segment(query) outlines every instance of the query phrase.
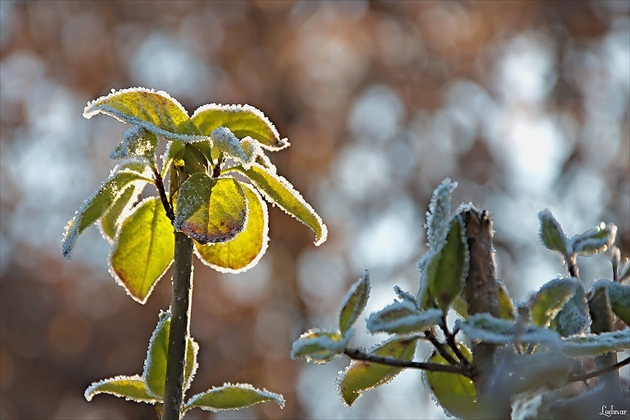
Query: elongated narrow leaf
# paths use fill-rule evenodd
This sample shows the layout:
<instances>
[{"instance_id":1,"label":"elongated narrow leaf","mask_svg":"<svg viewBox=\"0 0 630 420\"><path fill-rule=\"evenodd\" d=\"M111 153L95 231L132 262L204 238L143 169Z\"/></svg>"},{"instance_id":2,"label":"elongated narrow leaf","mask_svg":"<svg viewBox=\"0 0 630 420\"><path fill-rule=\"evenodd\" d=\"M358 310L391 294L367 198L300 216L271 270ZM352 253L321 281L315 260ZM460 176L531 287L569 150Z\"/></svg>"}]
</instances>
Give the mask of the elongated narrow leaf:
<instances>
[{"instance_id":1,"label":"elongated narrow leaf","mask_svg":"<svg viewBox=\"0 0 630 420\"><path fill-rule=\"evenodd\" d=\"M119 376L92 383L86 390L84 394L87 401L91 401L95 395L103 393L125 398L126 400L151 404L160 403L161 399L152 396L148 394L143 379L137 374L132 376Z\"/></svg>"},{"instance_id":2,"label":"elongated narrow leaf","mask_svg":"<svg viewBox=\"0 0 630 420\"><path fill-rule=\"evenodd\" d=\"M446 312L452 303L462 290L468 270L468 246L464 234L464 227L461 218L457 216L452 219L450 223L450 227L445 241L440 249L435 251L434 255L427 267L427 276L429 292L436 300L442 310Z\"/></svg>"},{"instance_id":3,"label":"elongated narrow leaf","mask_svg":"<svg viewBox=\"0 0 630 420\"><path fill-rule=\"evenodd\" d=\"M195 111L192 117L192 120L202 134L209 135L218 127L224 127L229 129L238 139L242 139L248 136L258 140L262 146L269 150L280 150L289 146L287 139L281 139L275 127L263 113L256 108L249 105L230 105L208 104L202 106Z\"/></svg>"},{"instance_id":4,"label":"elongated narrow leaf","mask_svg":"<svg viewBox=\"0 0 630 420\"><path fill-rule=\"evenodd\" d=\"M283 177L267 170L261 165L254 163L249 170L239 166L228 169L245 174L263 195L268 200L279 207L288 214L294 217L309 227L315 233L315 246L321 245L327 239L327 228L319 216L308 203L304 200L299 192Z\"/></svg>"},{"instance_id":5,"label":"elongated narrow leaf","mask_svg":"<svg viewBox=\"0 0 630 420\"><path fill-rule=\"evenodd\" d=\"M338 330L326 330L315 328L304 333L296 340L292 344L291 359L304 358L307 362L318 363L326 363L345 351L354 333L354 330L349 330L343 335Z\"/></svg>"},{"instance_id":6,"label":"elongated narrow leaf","mask_svg":"<svg viewBox=\"0 0 630 420\"><path fill-rule=\"evenodd\" d=\"M362 361L353 361L346 370L340 373L338 380L338 387L340 395L345 403L350 406L366 391L390 382L404 368L399 368L386 365L373 363ZM400 360L409 361L413 358L416 346L416 339L412 338L405 338L401 339L392 339L378 346L369 352L382 357L389 357Z\"/></svg>"},{"instance_id":7,"label":"elongated narrow leaf","mask_svg":"<svg viewBox=\"0 0 630 420\"><path fill-rule=\"evenodd\" d=\"M591 323L589 309L584 289L579 283L574 294L565 304L550 325L564 337L585 332Z\"/></svg>"},{"instance_id":8,"label":"elongated narrow leaf","mask_svg":"<svg viewBox=\"0 0 630 420\"><path fill-rule=\"evenodd\" d=\"M571 254L568 243L568 239L564 233L559 223L548 209L546 209L538 213L538 215L540 222L540 238L542 242L547 248L560 254L566 260Z\"/></svg>"},{"instance_id":9,"label":"elongated narrow leaf","mask_svg":"<svg viewBox=\"0 0 630 420\"><path fill-rule=\"evenodd\" d=\"M244 230L229 242L202 245L197 242L195 244L195 253L203 263L221 272L232 273L238 273L243 272L255 266L266 251L268 244L268 220L267 205L254 188L247 184L240 183L247 199L248 217Z\"/></svg>"},{"instance_id":10,"label":"elongated narrow leaf","mask_svg":"<svg viewBox=\"0 0 630 420\"><path fill-rule=\"evenodd\" d=\"M226 242L234 238L244 229L247 219L247 203L243 189L234 178L224 178L214 179L203 173L195 173L182 184L178 194L174 226L177 230L181 231L201 244Z\"/></svg>"},{"instance_id":11,"label":"elongated narrow leaf","mask_svg":"<svg viewBox=\"0 0 630 420\"><path fill-rule=\"evenodd\" d=\"M145 303L156 283L164 274L173 261L174 253L174 238L173 227L165 212L159 199L152 197L145 200L135 207L130 216L123 221L116 236L109 259L112 274L118 282L122 285L132 298L140 303Z\"/></svg>"},{"instance_id":12,"label":"elongated narrow leaf","mask_svg":"<svg viewBox=\"0 0 630 420\"><path fill-rule=\"evenodd\" d=\"M264 402L274 402L284 409L285 401L283 396L263 389L258 389L249 384L231 384L227 383L220 387L215 387L205 392L195 395L188 400L184 407L184 412L194 408L200 408L207 411L216 412L227 410L236 410L249 407L256 404Z\"/></svg>"},{"instance_id":13,"label":"elongated narrow leaf","mask_svg":"<svg viewBox=\"0 0 630 420\"><path fill-rule=\"evenodd\" d=\"M164 396L168 350L168 345L170 332L171 316L169 312L162 312L158 323L151 337L145 360L142 379L146 385L147 393L156 398L162 400ZM198 366L197 363L198 344L190 337L188 337L186 349L186 358L184 372L184 391L188 390Z\"/></svg>"},{"instance_id":14,"label":"elongated narrow leaf","mask_svg":"<svg viewBox=\"0 0 630 420\"><path fill-rule=\"evenodd\" d=\"M164 91L155 91L143 88L131 88L113 92L88 103L83 112L83 116L88 119L97 114L102 113L113 117L124 123L141 127L157 135L168 139L188 142L206 140L207 136L200 135L195 125L191 120L182 105Z\"/></svg>"},{"instance_id":15,"label":"elongated narrow leaf","mask_svg":"<svg viewBox=\"0 0 630 420\"><path fill-rule=\"evenodd\" d=\"M520 325L516 322L494 317L487 313L471 315L465 320L455 320L456 326L462 330L471 340L478 340L487 343L499 344L514 343L540 343L555 347L559 346L561 338L555 331L533 325Z\"/></svg>"},{"instance_id":16,"label":"elongated narrow leaf","mask_svg":"<svg viewBox=\"0 0 630 420\"><path fill-rule=\"evenodd\" d=\"M548 327L552 320L570 298L574 295L576 290L579 286L578 280L571 278L558 278L550 281L544 284L532 300L530 307L531 320L535 324L542 327Z\"/></svg>"},{"instance_id":17,"label":"elongated narrow leaf","mask_svg":"<svg viewBox=\"0 0 630 420\"><path fill-rule=\"evenodd\" d=\"M359 316L364 310L368 300L370 289L369 272L366 270L363 276L356 282L352 286L342 301L341 308L338 318L338 323L341 333L344 334L353 326Z\"/></svg>"},{"instance_id":18,"label":"elongated narrow leaf","mask_svg":"<svg viewBox=\"0 0 630 420\"><path fill-rule=\"evenodd\" d=\"M630 349L630 328L613 332L607 332L599 334L590 334L574 336L564 339L562 349L564 353L570 356L594 356L612 352L616 352Z\"/></svg>"},{"instance_id":19,"label":"elongated narrow leaf","mask_svg":"<svg viewBox=\"0 0 630 420\"><path fill-rule=\"evenodd\" d=\"M476 390L473 381L468 377L458 374L431 371L425 370L424 372L426 383L434 396L448 415L460 418L472 418L476 412L477 408L477 399ZM449 365L448 361L441 356L436 350L428 359L426 362L443 365ZM468 360L472 360L472 355L470 351L464 344L458 343L458 347L460 351ZM447 350L454 356L452 349Z\"/></svg>"},{"instance_id":20,"label":"elongated narrow leaf","mask_svg":"<svg viewBox=\"0 0 630 420\"><path fill-rule=\"evenodd\" d=\"M573 252L583 256L589 256L598 253L604 252L613 245L616 237L617 226L613 224L607 224L601 223L598 227L586 231L580 234L571 237L570 241Z\"/></svg>"},{"instance_id":21,"label":"elongated narrow leaf","mask_svg":"<svg viewBox=\"0 0 630 420\"><path fill-rule=\"evenodd\" d=\"M446 236L449 230L452 210L451 201L452 193L458 186L457 182L452 181L446 177L442 182L433 192L427 215L427 220L425 226L427 230L427 235L429 246L433 248L439 248Z\"/></svg>"},{"instance_id":22,"label":"elongated narrow leaf","mask_svg":"<svg viewBox=\"0 0 630 420\"><path fill-rule=\"evenodd\" d=\"M383 309L370 315L367 321L367 328L370 333L385 332L395 334L406 334L414 332L421 332L442 322L443 313L441 309L434 308L426 310L419 310L411 303L407 301L395 302L387 306Z\"/></svg>"},{"instance_id":23,"label":"elongated narrow leaf","mask_svg":"<svg viewBox=\"0 0 630 420\"><path fill-rule=\"evenodd\" d=\"M395 284L394 289L394 290L399 299L404 302L408 302L412 304L417 307L417 297L406 291L400 288L400 286L396 285Z\"/></svg>"},{"instance_id":24,"label":"elongated narrow leaf","mask_svg":"<svg viewBox=\"0 0 630 420\"><path fill-rule=\"evenodd\" d=\"M611 309L616 315L628 325L630 325L630 285L626 285L604 279L601 279L593 284L593 291L595 292L602 288L606 290Z\"/></svg>"},{"instance_id":25,"label":"elongated narrow leaf","mask_svg":"<svg viewBox=\"0 0 630 420\"><path fill-rule=\"evenodd\" d=\"M144 187L144 183L134 183L134 185L129 186L124 190L107 211L100 219L100 227L102 236L111 243L113 242L119 226L122 220L131 209L132 206Z\"/></svg>"},{"instance_id":26,"label":"elongated narrow leaf","mask_svg":"<svg viewBox=\"0 0 630 420\"><path fill-rule=\"evenodd\" d=\"M99 187L99 189L88 198L77 211L73 219L71 219L66 227L62 244L63 257L69 261L79 235L87 228L93 224L107 212L111 208L115 201L123 192L130 183L140 181L143 183L152 182L150 179L146 178L141 174L134 171L125 170L118 172L113 172L111 176Z\"/></svg>"}]
</instances>

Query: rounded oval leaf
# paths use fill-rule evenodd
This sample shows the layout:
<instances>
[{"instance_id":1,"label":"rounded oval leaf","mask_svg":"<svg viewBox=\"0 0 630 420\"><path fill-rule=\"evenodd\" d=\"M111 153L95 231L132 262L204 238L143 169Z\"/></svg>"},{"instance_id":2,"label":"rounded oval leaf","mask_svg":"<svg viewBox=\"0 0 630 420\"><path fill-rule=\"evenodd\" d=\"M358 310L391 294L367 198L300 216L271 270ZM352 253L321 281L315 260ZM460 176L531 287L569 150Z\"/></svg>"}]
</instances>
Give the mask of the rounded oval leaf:
<instances>
[{"instance_id":1,"label":"rounded oval leaf","mask_svg":"<svg viewBox=\"0 0 630 420\"><path fill-rule=\"evenodd\" d=\"M207 411L216 412L227 410L236 410L249 407L256 404L264 402L272 401L278 404L280 408L284 408L285 402L283 395L270 392L264 389L258 389L249 384L231 384L227 383L220 387L215 387L205 392L195 395L188 400L184 407L184 412L194 408L200 408Z\"/></svg>"},{"instance_id":2,"label":"rounded oval leaf","mask_svg":"<svg viewBox=\"0 0 630 420\"><path fill-rule=\"evenodd\" d=\"M142 201L122 223L118 231L110 254L109 261L112 275L125 289L132 298L140 303L144 303L158 281L172 263L174 255L174 235L173 226L167 216L159 198L152 197Z\"/></svg>"},{"instance_id":3,"label":"rounded oval leaf","mask_svg":"<svg viewBox=\"0 0 630 420\"><path fill-rule=\"evenodd\" d=\"M397 302L387 306L383 309L370 315L367 321L367 328L370 333L385 332L393 334L407 334L417 332L421 332L442 322L443 315L443 311L437 308L433 308L425 310L419 310L409 301Z\"/></svg>"},{"instance_id":4,"label":"rounded oval leaf","mask_svg":"<svg viewBox=\"0 0 630 420\"><path fill-rule=\"evenodd\" d=\"M86 390L84 394L87 401L91 401L95 395L104 393L127 399L125 400L153 404L161 402L161 399L156 398L148 394L143 379L138 375L132 376L119 376L92 383Z\"/></svg>"},{"instance_id":5,"label":"rounded oval leaf","mask_svg":"<svg viewBox=\"0 0 630 420\"><path fill-rule=\"evenodd\" d=\"M540 224L540 230L539 235L542 242L547 248L560 254L563 258L567 259L571 253L569 250L568 239L564 233L559 222L555 219L550 210L546 209L538 213Z\"/></svg>"},{"instance_id":6,"label":"rounded oval leaf","mask_svg":"<svg viewBox=\"0 0 630 420\"><path fill-rule=\"evenodd\" d=\"M356 282L352 286L342 301L341 308L338 318L338 323L341 333L344 334L352 327L361 313L365 308L369 297L370 287L369 272L366 270L363 276Z\"/></svg>"},{"instance_id":7,"label":"rounded oval leaf","mask_svg":"<svg viewBox=\"0 0 630 420\"><path fill-rule=\"evenodd\" d=\"M202 244L226 242L236 237L245 228L248 210L244 191L238 182L232 178L222 178L214 179L204 173L198 172L189 177L181 186L178 194L174 227Z\"/></svg>"},{"instance_id":8,"label":"rounded oval leaf","mask_svg":"<svg viewBox=\"0 0 630 420\"><path fill-rule=\"evenodd\" d=\"M600 226L594 228L577 235L572 236L570 240L572 251L582 256L589 256L598 253L604 252L612 246L616 238L617 226L613 224L607 224L601 223Z\"/></svg>"},{"instance_id":9,"label":"rounded oval leaf","mask_svg":"<svg viewBox=\"0 0 630 420\"><path fill-rule=\"evenodd\" d=\"M530 309L531 319L534 324L545 328L549 326L552 320L565 304L575 293L579 285L578 280L571 278L558 278L550 281L544 284L533 298L530 305Z\"/></svg>"},{"instance_id":10,"label":"rounded oval leaf","mask_svg":"<svg viewBox=\"0 0 630 420\"><path fill-rule=\"evenodd\" d=\"M243 272L255 266L266 251L268 244L268 219L267 206L255 189L249 185L240 183L247 199L248 217L244 229L233 239L227 242L202 245L197 242L195 244L195 252L198 258L205 264L221 272L232 273L238 273Z\"/></svg>"},{"instance_id":11,"label":"rounded oval leaf","mask_svg":"<svg viewBox=\"0 0 630 420\"><path fill-rule=\"evenodd\" d=\"M352 337L354 330L349 330L343 335L338 331L314 328L304 333L296 340L292 344L291 359L304 358L307 362L318 363L326 363L342 353L343 353Z\"/></svg>"}]
</instances>

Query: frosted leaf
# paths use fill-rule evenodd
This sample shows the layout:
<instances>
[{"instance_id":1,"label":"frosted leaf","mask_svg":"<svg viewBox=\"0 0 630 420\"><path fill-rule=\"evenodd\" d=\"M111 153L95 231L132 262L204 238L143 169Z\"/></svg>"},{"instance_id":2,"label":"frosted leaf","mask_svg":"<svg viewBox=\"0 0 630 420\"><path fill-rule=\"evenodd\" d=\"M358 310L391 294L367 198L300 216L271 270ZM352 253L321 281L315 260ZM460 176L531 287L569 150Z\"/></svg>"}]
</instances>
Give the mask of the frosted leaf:
<instances>
[{"instance_id":1,"label":"frosted leaf","mask_svg":"<svg viewBox=\"0 0 630 420\"><path fill-rule=\"evenodd\" d=\"M417 265L420 277L420 287L417 299L420 309L427 309L437 307L434 297L431 294L429 290L429 286L427 269L429 264L435 256L435 252L431 249L422 256Z\"/></svg>"},{"instance_id":2,"label":"frosted leaf","mask_svg":"<svg viewBox=\"0 0 630 420\"><path fill-rule=\"evenodd\" d=\"M161 399L156 398L148 394L143 379L138 375L132 376L119 376L94 382L84 391L84 396L88 402L92 400L95 395L103 393L125 398L124 400L152 404L160 403Z\"/></svg>"},{"instance_id":3,"label":"frosted leaf","mask_svg":"<svg viewBox=\"0 0 630 420\"><path fill-rule=\"evenodd\" d=\"M438 247L448 232L451 218L452 210L451 201L453 191L457 188L458 183L450 180L450 178L445 178L442 182L434 191L430 203L425 226L427 230L428 243L429 247Z\"/></svg>"},{"instance_id":4,"label":"frosted leaf","mask_svg":"<svg viewBox=\"0 0 630 420\"><path fill-rule=\"evenodd\" d=\"M546 209L538 213L538 215L540 222L540 230L539 235L543 244L549 249L560 254L564 259L568 259L572 253L568 240L559 223L548 209Z\"/></svg>"},{"instance_id":5,"label":"frosted leaf","mask_svg":"<svg viewBox=\"0 0 630 420\"><path fill-rule=\"evenodd\" d=\"M133 126L123 132L123 141L110 152L109 157L112 159L121 159L138 158L145 159L152 163L155 161L155 151L158 145L158 140L157 136L141 127Z\"/></svg>"},{"instance_id":6,"label":"frosted leaf","mask_svg":"<svg viewBox=\"0 0 630 420\"><path fill-rule=\"evenodd\" d=\"M343 352L347 347L354 334L354 330L350 329L342 335L340 331L334 330L326 330L315 328L304 333L296 340L292 343L291 356L292 359L305 358L307 362L320 363L325 363L331 360Z\"/></svg>"},{"instance_id":7,"label":"frosted leaf","mask_svg":"<svg viewBox=\"0 0 630 420\"><path fill-rule=\"evenodd\" d=\"M244 162L248 159L241 146L239 139L226 127L218 127L213 130L210 136L215 146L216 147L227 156L231 157L240 162Z\"/></svg>"},{"instance_id":8,"label":"frosted leaf","mask_svg":"<svg viewBox=\"0 0 630 420\"><path fill-rule=\"evenodd\" d=\"M618 282L621 282L629 278L630 278L630 259L626 258L623 260L625 261L621 261L617 269L617 278Z\"/></svg>"},{"instance_id":9,"label":"frosted leaf","mask_svg":"<svg viewBox=\"0 0 630 420\"><path fill-rule=\"evenodd\" d=\"M592 356L604 354L610 352L616 352L625 350L630 348L630 328L619 331L600 333L602 334L587 334L569 337L563 340L562 349L565 354L572 356Z\"/></svg>"},{"instance_id":10,"label":"frosted leaf","mask_svg":"<svg viewBox=\"0 0 630 420\"><path fill-rule=\"evenodd\" d=\"M483 343L504 344L516 342L525 343L537 343L546 344L552 347L559 347L561 343L561 337L554 331L533 325L528 325L523 328L514 321L507 320L494 317L486 313L471 315L465 320L456 320L455 325L463 331L471 340L485 342Z\"/></svg>"},{"instance_id":11,"label":"frosted leaf","mask_svg":"<svg viewBox=\"0 0 630 420\"><path fill-rule=\"evenodd\" d=\"M572 252L584 256L589 256L598 253L604 252L613 245L616 237L617 226L613 224L606 224L602 223L597 227L586 231L580 234L575 235L570 238L570 245Z\"/></svg>"},{"instance_id":12,"label":"frosted leaf","mask_svg":"<svg viewBox=\"0 0 630 420\"><path fill-rule=\"evenodd\" d=\"M349 330L355 323L360 314L364 310L368 300L370 291L370 287L369 272L366 270L363 276L356 282L352 286L343 299L341 305L341 309L338 316L338 322L339 328L342 334Z\"/></svg>"},{"instance_id":13,"label":"frosted leaf","mask_svg":"<svg viewBox=\"0 0 630 420\"><path fill-rule=\"evenodd\" d=\"M594 293L601 289L605 289L610 303L611 310L628 325L630 325L630 285L626 285L604 279L601 279L594 283L592 287Z\"/></svg>"},{"instance_id":14,"label":"frosted leaf","mask_svg":"<svg viewBox=\"0 0 630 420\"><path fill-rule=\"evenodd\" d=\"M404 301L411 303L417 308L417 297L410 293L401 289L398 285L394 285L394 290L396 294L401 301L406 302Z\"/></svg>"},{"instance_id":15,"label":"frosted leaf","mask_svg":"<svg viewBox=\"0 0 630 420\"><path fill-rule=\"evenodd\" d=\"M558 278L550 281L544 284L532 299L530 305L530 311L532 322L537 325L545 328L549 326L551 321L562 308L567 301L574 295L576 290L579 286L578 280L573 278Z\"/></svg>"},{"instance_id":16,"label":"frosted leaf","mask_svg":"<svg viewBox=\"0 0 630 420\"><path fill-rule=\"evenodd\" d=\"M418 310L414 304L408 301L402 301L391 304L379 311L371 314L367 320L367 328L371 333L384 332L395 334L405 334L421 332L442 322L443 314L442 310L435 308L424 311Z\"/></svg>"},{"instance_id":17,"label":"frosted leaf","mask_svg":"<svg viewBox=\"0 0 630 420\"><path fill-rule=\"evenodd\" d=\"M226 383L220 387L214 387L209 390L193 396L187 401L183 409L184 413L190 409L197 408L212 412L218 412L228 410L236 410L249 407L259 403L271 401L276 403L284 409L285 401L283 396L263 389L258 389L249 384L234 384Z\"/></svg>"},{"instance_id":18,"label":"frosted leaf","mask_svg":"<svg viewBox=\"0 0 630 420\"><path fill-rule=\"evenodd\" d=\"M584 332L590 326L591 322L588 305L583 286L579 283L574 294L565 304L550 324L564 337Z\"/></svg>"},{"instance_id":19,"label":"frosted leaf","mask_svg":"<svg viewBox=\"0 0 630 420\"><path fill-rule=\"evenodd\" d=\"M275 172L275 167L271 163L265 154L262 148L260 143L256 140L250 137L246 137L241 140L241 147L245 156L245 160L243 162L243 167L246 169L250 169L251 165L259 160L263 162L263 166L267 167L269 169L273 168L273 172Z\"/></svg>"}]
</instances>

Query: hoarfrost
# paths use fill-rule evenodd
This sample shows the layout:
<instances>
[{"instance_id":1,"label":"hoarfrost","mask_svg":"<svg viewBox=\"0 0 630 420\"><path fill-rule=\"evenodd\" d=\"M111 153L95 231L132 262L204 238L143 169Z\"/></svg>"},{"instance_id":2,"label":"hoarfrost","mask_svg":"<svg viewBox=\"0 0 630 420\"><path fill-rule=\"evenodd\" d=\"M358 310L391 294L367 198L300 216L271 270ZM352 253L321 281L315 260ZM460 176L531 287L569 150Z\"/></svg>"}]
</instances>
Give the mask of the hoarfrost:
<instances>
[{"instance_id":1,"label":"hoarfrost","mask_svg":"<svg viewBox=\"0 0 630 420\"><path fill-rule=\"evenodd\" d=\"M444 240L449 229L452 210L451 200L453 191L457 188L458 183L446 177L442 182L434 191L430 203L425 226L427 230L428 245L433 248L438 247Z\"/></svg>"}]
</instances>

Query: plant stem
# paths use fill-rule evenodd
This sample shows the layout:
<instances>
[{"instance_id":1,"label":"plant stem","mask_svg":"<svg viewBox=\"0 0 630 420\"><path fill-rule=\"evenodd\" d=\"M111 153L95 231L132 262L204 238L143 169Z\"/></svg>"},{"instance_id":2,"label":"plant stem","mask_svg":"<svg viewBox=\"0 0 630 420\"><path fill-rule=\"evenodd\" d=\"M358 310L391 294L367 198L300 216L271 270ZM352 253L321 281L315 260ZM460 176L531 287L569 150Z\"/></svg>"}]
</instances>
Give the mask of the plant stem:
<instances>
[{"instance_id":1,"label":"plant stem","mask_svg":"<svg viewBox=\"0 0 630 420\"><path fill-rule=\"evenodd\" d=\"M175 232L175 251L173 285L171 309L171 324L169 338L163 412L161 420L179 420L180 416L183 398L183 387L186 350L186 344L189 333L192 286L192 268L193 240L181 232Z\"/></svg>"},{"instance_id":2,"label":"plant stem","mask_svg":"<svg viewBox=\"0 0 630 420\"><path fill-rule=\"evenodd\" d=\"M365 353L357 349L348 348L343 351L345 355L354 360L359 360L396 367L422 369L435 372L453 373L468 376L470 376L470 371L460 364L456 365L445 365L433 363L416 362L412 361L406 361L389 357L383 357L371 354Z\"/></svg>"}]
</instances>

